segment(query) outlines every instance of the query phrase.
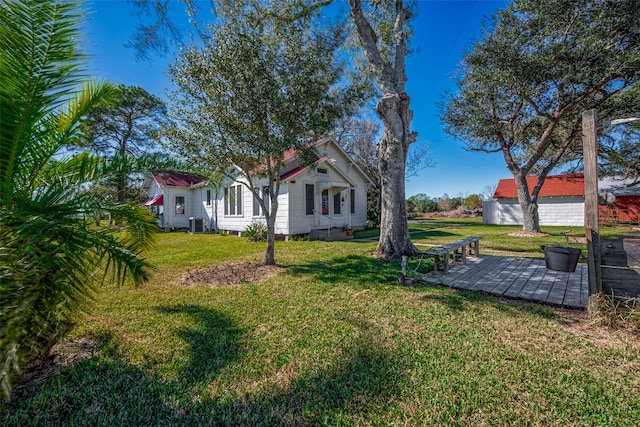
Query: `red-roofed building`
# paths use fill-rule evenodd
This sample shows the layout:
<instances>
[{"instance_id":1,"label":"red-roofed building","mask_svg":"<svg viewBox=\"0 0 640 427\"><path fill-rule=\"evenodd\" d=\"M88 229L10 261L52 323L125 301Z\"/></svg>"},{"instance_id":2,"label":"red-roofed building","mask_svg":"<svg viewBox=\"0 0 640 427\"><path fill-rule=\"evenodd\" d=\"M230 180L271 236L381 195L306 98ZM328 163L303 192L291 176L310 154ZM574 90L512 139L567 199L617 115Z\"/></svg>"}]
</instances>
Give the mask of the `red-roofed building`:
<instances>
[{"instance_id":1,"label":"red-roofed building","mask_svg":"<svg viewBox=\"0 0 640 427\"><path fill-rule=\"evenodd\" d=\"M549 176L545 179L538 197L538 209L541 225L580 226L584 225L584 175L580 173ZM598 185L601 195L608 193L615 196L609 199L610 203L606 203L606 196L602 198L602 203L599 207L600 222L618 221L639 223L640 219L640 186L633 188L626 187L623 182L610 179L600 180ZM484 223L490 224L519 225L523 223L522 212L518 201L516 187L514 179L503 179L499 181L494 194L494 200L483 203L483 213ZM538 181L538 177L528 177L527 181L530 192Z\"/></svg>"},{"instance_id":2,"label":"red-roofed building","mask_svg":"<svg viewBox=\"0 0 640 427\"><path fill-rule=\"evenodd\" d=\"M144 180L143 188L150 197L143 204L151 209L157 217L159 226L165 230L174 229L188 229L190 218L202 218L206 216L207 203L211 204L212 197L211 188L206 188L207 183L205 178L198 175L182 172L167 170L159 170L148 173Z\"/></svg>"},{"instance_id":3,"label":"red-roofed building","mask_svg":"<svg viewBox=\"0 0 640 427\"><path fill-rule=\"evenodd\" d=\"M332 228L342 229L346 225L354 229L365 229L367 217L367 190L372 181L332 138L323 138L308 145L317 159L310 165L303 164L296 151L291 150L285 153L280 179L281 183L276 220L276 234L281 236L298 235L326 236ZM228 180L215 186L208 185L202 177L170 171L158 171L147 175L144 186L150 198L144 203L157 211L160 225L164 229L188 228L190 224L202 224L202 230L222 230L240 234L254 221L264 221L264 212L241 176L232 181ZM268 184L265 177L252 183L253 187L264 190Z\"/></svg>"}]
</instances>

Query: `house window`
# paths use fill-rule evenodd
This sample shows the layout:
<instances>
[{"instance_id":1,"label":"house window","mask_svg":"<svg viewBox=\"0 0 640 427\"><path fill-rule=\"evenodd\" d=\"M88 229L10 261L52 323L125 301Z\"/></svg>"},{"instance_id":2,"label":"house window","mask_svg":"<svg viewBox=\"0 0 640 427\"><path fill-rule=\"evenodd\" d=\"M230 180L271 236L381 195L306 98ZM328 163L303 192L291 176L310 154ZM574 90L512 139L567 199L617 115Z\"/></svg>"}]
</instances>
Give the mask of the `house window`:
<instances>
[{"instance_id":1,"label":"house window","mask_svg":"<svg viewBox=\"0 0 640 427\"><path fill-rule=\"evenodd\" d=\"M212 190L208 189L206 191L206 206L211 206L211 191Z\"/></svg>"},{"instance_id":2,"label":"house window","mask_svg":"<svg viewBox=\"0 0 640 427\"><path fill-rule=\"evenodd\" d=\"M314 213L315 208L314 203L314 192L315 192L313 184L306 184L305 187L305 198L306 214L309 215L313 215Z\"/></svg>"},{"instance_id":3,"label":"house window","mask_svg":"<svg viewBox=\"0 0 640 427\"><path fill-rule=\"evenodd\" d=\"M253 216L259 216L260 214L260 206L259 201L254 192L253 203ZM254 190L256 193L260 190L256 187L254 187Z\"/></svg>"},{"instance_id":4,"label":"house window","mask_svg":"<svg viewBox=\"0 0 640 427\"><path fill-rule=\"evenodd\" d=\"M321 203L322 209L322 214L325 215L329 215L329 199L328 190L326 189L322 191L322 196L321 200L322 204Z\"/></svg>"},{"instance_id":5,"label":"house window","mask_svg":"<svg viewBox=\"0 0 640 427\"><path fill-rule=\"evenodd\" d=\"M334 210L334 214L337 215L341 214L341 192L337 192L339 193L334 194L333 198Z\"/></svg>"},{"instance_id":6,"label":"house window","mask_svg":"<svg viewBox=\"0 0 640 427\"><path fill-rule=\"evenodd\" d=\"M242 185L237 185L225 189L224 215L242 216Z\"/></svg>"},{"instance_id":7,"label":"house window","mask_svg":"<svg viewBox=\"0 0 640 427\"><path fill-rule=\"evenodd\" d=\"M355 214L355 189L351 189L350 192L350 210L351 214Z\"/></svg>"},{"instance_id":8,"label":"house window","mask_svg":"<svg viewBox=\"0 0 640 427\"><path fill-rule=\"evenodd\" d=\"M263 209L261 215L261 209L260 204L258 199L254 194L253 203L253 216L261 216L259 215L265 216L265 212ZM269 210L270 205L269 190L269 186L264 186L262 189L262 195L263 201L267 210ZM260 189L256 186L255 190L257 193Z\"/></svg>"},{"instance_id":9,"label":"house window","mask_svg":"<svg viewBox=\"0 0 640 427\"><path fill-rule=\"evenodd\" d=\"M265 207L268 210L270 210L270 203L269 188L268 186L264 186L262 190L262 196L264 201ZM264 217L265 213L263 210L263 215Z\"/></svg>"},{"instance_id":10,"label":"house window","mask_svg":"<svg viewBox=\"0 0 640 427\"><path fill-rule=\"evenodd\" d=\"M185 213L185 197L183 196L176 196L175 199L175 214L178 215L184 215Z\"/></svg>"},{"instance_id":11,"label":"house window","mask_svg":"<svg viewBox=\"0 0 640 427\"><path fill-rule=\"evenodd\" d=\"M326 168L318 168L317 171L320 174L327 174L328 172Z\"/></svg>"}]
</instances>

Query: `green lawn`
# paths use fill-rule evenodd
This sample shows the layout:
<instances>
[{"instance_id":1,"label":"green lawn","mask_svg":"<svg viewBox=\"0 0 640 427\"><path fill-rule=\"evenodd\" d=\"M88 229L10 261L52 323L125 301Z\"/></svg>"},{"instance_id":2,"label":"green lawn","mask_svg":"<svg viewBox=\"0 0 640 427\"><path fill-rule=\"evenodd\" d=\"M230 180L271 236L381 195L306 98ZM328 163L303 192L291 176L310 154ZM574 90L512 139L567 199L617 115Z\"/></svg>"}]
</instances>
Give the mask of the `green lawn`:
<instances>
[{"instance_id":1,"label":"green lawn","mask_svg":"<svg viewBox=\"0 0 640 427\"><path fill-rule=\"evenodd\" d=\"M376 242L277 242L276 257L282 271L265 281L229 285L185 284L181 278L189 270L231 262L262 260L264 245L232 236L171 234L159 234L157 249L148 255L157 268L150 282L138 288L105 286L93 307L64 343L63 369L40 385L24 388L13 402L0 407L0 425L337 425L637 425L640 417L640 346L637 339L589 324L581 313L558 311L543 306L506 301L469 292L459 292L439 287L399 287L397 263L386 264L371 258ZM439 244L467 235L481 235L483 251L541 252L538 241L507 237L510 227L485 226L476 220L442 222L442 226L417 236L418 243ZM561 229L549 229L551 240L558 238Z\"/></svg>"}]
</instances>

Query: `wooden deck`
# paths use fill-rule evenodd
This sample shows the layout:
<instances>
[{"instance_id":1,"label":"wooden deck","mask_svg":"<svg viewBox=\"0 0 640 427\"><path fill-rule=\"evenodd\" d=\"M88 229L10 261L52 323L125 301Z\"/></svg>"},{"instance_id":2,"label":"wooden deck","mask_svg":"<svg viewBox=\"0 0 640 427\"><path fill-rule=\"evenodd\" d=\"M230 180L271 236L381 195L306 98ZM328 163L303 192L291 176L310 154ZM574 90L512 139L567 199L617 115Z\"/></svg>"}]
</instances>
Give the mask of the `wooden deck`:
<instances>
[{"instance_id":1,"label":"wooden deck","mask_svg":"<svg viewBox=\"0 0 640 427\"><path fill-rule=\"evenodd\" d=\"M574 273L560 272L546 269L544 260L514 257L489 256L485 255L478 258L467 258L464 265L454 265L446 275L428 273L418 280L432 284L438 284L457 289L477 291L499 296L543 303L570 308L586 309L588 304L588 290L587 265L580 263Z\"/></svg>"}]
</instances>

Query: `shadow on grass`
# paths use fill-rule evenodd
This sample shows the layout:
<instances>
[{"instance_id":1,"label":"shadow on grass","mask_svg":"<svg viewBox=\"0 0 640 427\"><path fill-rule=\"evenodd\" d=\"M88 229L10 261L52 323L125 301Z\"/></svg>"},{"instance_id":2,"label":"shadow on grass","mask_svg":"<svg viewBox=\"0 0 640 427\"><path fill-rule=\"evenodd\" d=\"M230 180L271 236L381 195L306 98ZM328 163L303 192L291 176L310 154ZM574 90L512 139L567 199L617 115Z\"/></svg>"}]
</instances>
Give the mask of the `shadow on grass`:
<instances>
[{"instance_id":1,"label":"shadow on grass","mask_svg":"<svg viewBox=\"0 0 640 427\"><path fill-rule=\"evenodd\" d=\"M445 307L452 312L461 312L469 310L477 310L482 305L491 307L501 312L511 314L532 314L543 318L554 319L557 317L551 308L537 303L511 299L500 298L480 292L473 291L459 290L434 285L430 287L431 291L423 296L423 300L436 303Z\"/></svg>"},{"instance_id":2,"label":"shadow on grass","mask_svg":"<svg viewBox=\"0 0 640 427\"><path fill-rule=\"evenodd\" d=\"M180 426L203 425L290 425L353 424L353 418L365 417L373 411L381 411L401 393L405 379L399 357L391 349L380 346L375 328L365 321L353 321L359 331L359 339L345 344L331 361L317 364L317 369L302 369L301 373L275 383L263 378L242 378L242 371L229 373L234 376L230 381L255 381L266 385L252 389L234 388L223 394L207 391L217 380L208 378L204 387L192 387L183 380L167 380L147 370L142 369L121 358L121 350L109 336L92 358L71 364L38 389L3 407L0 413L0 425L54 425L163 425ZM193 354L191 373L210 374L229 357L213 354L199 347ZM186 312L200 319L208 312L195 306L165 308L169 314ZM213 335L221 319L207 322ZM211 358L220 360L210 363Z\"/></svg>"},{"instance_id":3,"label":"shadow on grass","mask_svg":"<svg viewBox=\"0 0 640 427\"><path fill-rule=\"evenodd\" d=\"M200 382L204 379L213 376L223 367L240 356L241 348L239 342L242 337L242 332L233 321L223 314L211 309L195 305L176 305L172 306L161 306L156 309L160 312L169 315L188 315L193 321L189 327L177 331L176 335L188 343L189 347L188 357L190 362L180 370L179 377L185 386L192 385ZM171 320L167 319L167 324L171 324Z\"/></svg>"},{"instance_id":4,"label":"shadow on grass","mask_svg":"<svg viewBox=\"0 0 640 427\"><path fill-rule=\"evenodd\" d=\"M419 233L422 235L426 235L423 237L441 237L458 236L458 234L449 232L442 230L427 230L423 231L417 231L411 232L415 234Z\"/></svg>"},{"instance_id":5,"label":"shadow on grass","mask_svg":"<svg viewBox=\"0 0 640 427\"><path fill-rule=\"evenodd\" d=\"M228 402L214 401L204 402L197 412L204 413L210 411L221 416L211 421L216 424L251 425L348 425L353 423L353 418L364 417L372 411L384 412L384 406L390 404L401 392L402 385L405 381L401 363L398 356L390 349L381 347L376 337L379 335L369 322L355 319L345 319L355 325L361 333L360 340L345 345L334 360L325 368L304 373L288 382L274 386L270 389Z\"/></svg>"},{"instance_id":6,"label":"shadow on grass","mask_svg":"<svg viewBox=\"0 0 640 427\"><path fill-rule=\"evenodd\" d=\"M369 256L353 255L348 255L334 258L329 261L312 261L304 264L290 265L287 270L291 275L308 275L313 276L315 280L326 283L333 284L338 284L348 282L354 282L361 286L369 286L377 284L397 284L400 271L400 261L386 262Z\"/></svg>"}]
</instances>

